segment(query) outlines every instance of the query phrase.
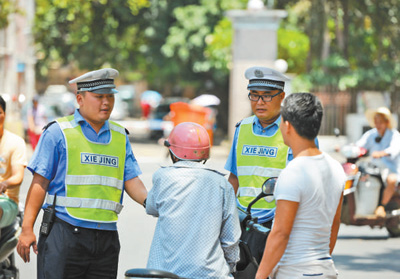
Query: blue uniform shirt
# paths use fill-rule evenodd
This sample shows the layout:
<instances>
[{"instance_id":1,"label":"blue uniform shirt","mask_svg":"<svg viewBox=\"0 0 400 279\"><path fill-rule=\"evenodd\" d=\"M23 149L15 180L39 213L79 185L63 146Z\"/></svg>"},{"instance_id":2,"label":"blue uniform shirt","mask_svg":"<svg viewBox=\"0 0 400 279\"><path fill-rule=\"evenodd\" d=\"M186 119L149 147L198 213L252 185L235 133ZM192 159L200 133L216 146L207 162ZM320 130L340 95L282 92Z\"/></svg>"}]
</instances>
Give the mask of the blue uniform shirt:
<instances>
[{"instance_id":1,"label":"blue uniform shirt","mask_svg":"<svg viewBox=\"0 0 400 279\"><path fill-rule=\"evenodd\" d=\"M47 191L52 195L57 194L57 196L65 196L65 182L67 154L66 153L66 143L61 129L58 124L53 124L44 131L40 138L38 145L28 166L28 168L33 174L36 173L44 177L50 181ZM98 134L81 115L78 108L74 113L75 121L79 123L86 138L91 141L98 143L108 143L111 135L108 121L103 125ZM61 219L75 226L104 230L117 230L116 222L108 223L102 223L78 220L68 215L64 207L56 206L56 216ZM128 137L126 139L126 156L124 172L124 182L136 177L142 173L134 156L131 147ZM121 194L121 204L123 199ZM45 203L44 207L49 206Z\"/></svg>"}]
</instances>

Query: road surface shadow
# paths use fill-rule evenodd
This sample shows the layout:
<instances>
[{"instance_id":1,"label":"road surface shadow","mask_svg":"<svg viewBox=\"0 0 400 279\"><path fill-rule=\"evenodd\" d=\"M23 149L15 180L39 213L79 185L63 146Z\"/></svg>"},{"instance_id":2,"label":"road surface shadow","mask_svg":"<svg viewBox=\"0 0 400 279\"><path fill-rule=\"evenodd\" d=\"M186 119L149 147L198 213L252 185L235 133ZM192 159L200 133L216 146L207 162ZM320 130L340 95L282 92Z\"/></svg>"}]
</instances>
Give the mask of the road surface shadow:
<instances>
[{"instance_id":1,"label":"road surface shadow","mask_svg":"<svg viewBox=\"0 0 400 279\"><path fill-rule=\"evenodd\" d=\"M385 271L389 271L400 272L400 266L398 260L400 257L400 250L396 247L384 251L384 253L375 253L372 251L362 256L359 255L355 256L339 254L334 253L333 257L335 264L343 270L357 270L365 272L372 271L376 272Z\"/></svg>"}]
</instances>

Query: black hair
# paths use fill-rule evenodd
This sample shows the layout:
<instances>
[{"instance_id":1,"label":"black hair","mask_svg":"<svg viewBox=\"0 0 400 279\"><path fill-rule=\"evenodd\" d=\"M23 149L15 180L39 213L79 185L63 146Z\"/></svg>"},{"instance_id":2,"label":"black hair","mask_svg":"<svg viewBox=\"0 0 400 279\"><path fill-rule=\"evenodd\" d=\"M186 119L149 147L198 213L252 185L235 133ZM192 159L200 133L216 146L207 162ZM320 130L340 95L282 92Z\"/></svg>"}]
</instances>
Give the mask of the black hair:
<instances>
[{"instance_id":1,"label":"black hair","mask_svg":"<svg viewBox=\"0 0 400 279\"><path fill-rule=\"evenodd\" d=\"M320 128L323 115L323 109L321 103L317 97L310 93L292 93L284 99L283 105L281 109L282 121L287 121L293 126L296 131L300 136L309 140L315 139L318 134Z\"/></svg>"},{"instance_id":2,"label":"black hair","mask_svg":"<svg viewBox=\"0 0 400 279\"><path fill-rule=\"evenodd\" d=\"M6 103L2 96L0 96L0 105L4 112L6 111Z\"/></svg>"}]
</instances>

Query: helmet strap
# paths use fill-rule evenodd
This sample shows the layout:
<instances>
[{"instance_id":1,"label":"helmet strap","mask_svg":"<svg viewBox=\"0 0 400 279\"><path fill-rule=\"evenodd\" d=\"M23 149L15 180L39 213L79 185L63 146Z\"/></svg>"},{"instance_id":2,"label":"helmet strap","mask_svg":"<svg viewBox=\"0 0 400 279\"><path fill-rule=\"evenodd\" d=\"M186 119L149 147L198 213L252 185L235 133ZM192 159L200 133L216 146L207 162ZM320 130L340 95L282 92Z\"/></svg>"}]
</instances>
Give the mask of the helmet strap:
<instances>
[{"instance_id":1,"label":"helmet strap","mask_svg":"<svg viewBox=\"0 0 400 279\"><path fill-rule=\"evenodd\" d=\"M180 159L175 156L171 150L169 150L170 156L172 162L175 163L182 160L180 160Z\"/></svg>"}]
</instances>

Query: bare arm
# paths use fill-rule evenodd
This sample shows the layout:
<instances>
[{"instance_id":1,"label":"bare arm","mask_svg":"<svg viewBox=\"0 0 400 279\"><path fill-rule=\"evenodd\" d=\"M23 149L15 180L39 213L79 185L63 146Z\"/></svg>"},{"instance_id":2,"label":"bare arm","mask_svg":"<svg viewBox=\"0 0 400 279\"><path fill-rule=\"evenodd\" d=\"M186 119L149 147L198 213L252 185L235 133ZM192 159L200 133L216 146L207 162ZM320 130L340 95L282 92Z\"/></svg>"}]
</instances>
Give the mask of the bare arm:
<instances>
[{"instance_id":1,"label":"bare arm","mask_svg":"<svg viewBox=\"0 0 400 279\"><path fill-rule=\"evenodd\" d=\"M6 180L1 182L0 185L0 193L4 192L5 191L9 188L12 188L20 185L22 182L24 176L24 172L25 166L21 164L17 164L12 166L12 173L10 177Z\"/></svg>"},{"instance_id":2,"label":"bare arm","mask_svg":"<svg viewBox=\"0 0 400 279\"><path fill-rule=\"evenodd\" d=\"M384 150L381 151L375 151L371 153L371 156L374 158L380 158L385 157L391 155Z\"/></svg>"},{"instance_id":3,"label":"bare arm","mask_svg":"<svg viewBox=\"0 0 400 279\"><path fill-rule=\"evenodd\" d=\"M298 202L289 201L285 200L278 200L276 204L276 212L275 217L274 224L269 236L268 236L266 245L262 259L256 275L256 279L266 279L272 272L274 267L277 265L285 251L293 225L297 211L299 206Z\"/></svg>"},{"instance_id":4,"label":"bare arm","mask_svg":"<svg viewBox=\"0 0 400 279\"><path fill-rule=\"evenodd\" d=\"M340 225L340 221L341 213L343 198L343 191L337 208L337 209L332 225L331 229L330 244L329 243L330 250L330 254L332 254L336 243L337 238Z\"/></svg>"},{"instance_id":5,"label":"bare arm","mask_svg":"<svg viewBox=\"0 0 400 279\"><path fill-rule=\"evenodd\" d=\"M17 250L18 253L25 262L30 262L30 246L32 246L34 253L37 254L37 246L36 237L33 231L33 228L38 214L43 204L48 186L50 181L35 172L27 197L25 205L24 217L22 227L22 231L18 241Z\"/></svg>"},{"instance_id":6,"label":"bare arm","mask_svg":"<svg viewBox=\"0 0 400 279\"><path fill-rule=\"evenodd\" d=\"M230 173L230 175L228 179L228 180L233 187L235 192L236 195L239 187L239 184L238 177L232 173Z\"/></svg>"},{"instance_id":7,"label":"bare arm","mask_svg":"<svg viewBox=\"0 0 400 279\"><path fill-rule=\"evenodd\" d=\"M125 190L132 199L138 203L143 205L144 201L147 197L147 190L139 177L135 177L135 178L129 180L125 182Z\"/></svg>"}]
</instances>

